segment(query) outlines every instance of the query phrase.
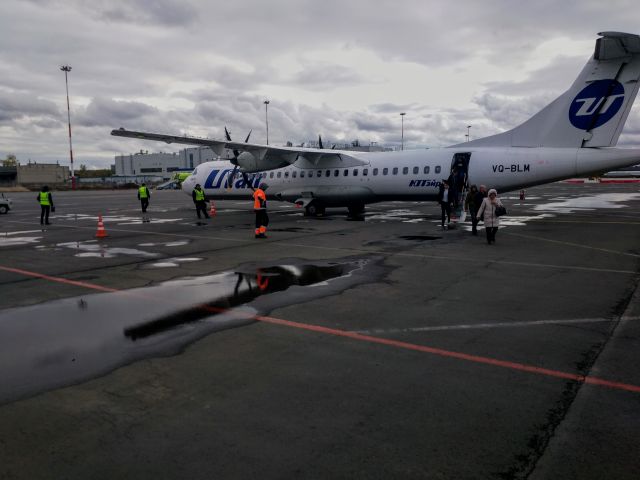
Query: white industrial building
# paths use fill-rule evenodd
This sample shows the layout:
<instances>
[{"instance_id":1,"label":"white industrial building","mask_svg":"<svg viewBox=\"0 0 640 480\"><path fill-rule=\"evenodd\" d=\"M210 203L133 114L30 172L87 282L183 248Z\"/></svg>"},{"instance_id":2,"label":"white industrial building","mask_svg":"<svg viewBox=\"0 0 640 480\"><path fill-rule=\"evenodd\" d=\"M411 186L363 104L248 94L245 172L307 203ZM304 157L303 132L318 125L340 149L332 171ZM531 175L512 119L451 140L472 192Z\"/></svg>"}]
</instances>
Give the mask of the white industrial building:
<instances>
[{"instance_id":1,"label":"white industrial building","mask_svg":"<svg viewBox=\"0 0 640 480\"><path fill-rule=\"evenodd\" d=\"M143 151L133 154L115 156L115 176L137 176L148 175L161 176L166 179L170 178L174 172L182 170L191 170L202 163L219 158L209 147L194 147L182 150L176 153L150 153Z\"/></svg>"},{"instance_id":2,"label":"white industrial building","mask_svg":"<svg viewBox=\"0 0 640 480\"><path fill-rule=\"evenodd\" d=\"M115 156L115 167L114 171L116 177L142 177L154 176L169 180L175 171L190 171L202 163L222 158L227 159L234 157L231 151L225 150L222 157L218 157L209 147L191 147L175 153L148 153L148 151L142 151L132 154ZM364 151L380 151L391 150L372 144L364 147L356 141L350 144L336 145L340 149ZM306 146L318 149L319 144L309 141Z\"/></svg>"}]
</instances>

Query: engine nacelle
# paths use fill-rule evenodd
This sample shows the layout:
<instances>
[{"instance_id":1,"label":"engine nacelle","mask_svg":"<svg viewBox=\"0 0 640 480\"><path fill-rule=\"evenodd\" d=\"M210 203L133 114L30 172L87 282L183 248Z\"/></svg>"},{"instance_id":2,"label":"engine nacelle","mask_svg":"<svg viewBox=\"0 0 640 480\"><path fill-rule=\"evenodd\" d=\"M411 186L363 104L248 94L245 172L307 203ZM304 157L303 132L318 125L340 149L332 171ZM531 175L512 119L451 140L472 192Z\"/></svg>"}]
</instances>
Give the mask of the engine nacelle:
<instances>
[{"instance_id":1,"label":"engine nacelle","mask_svg":"<svg viewBox=\"0 0 640 480\"><path fill-rule=\"evenodd\" d=\"M262 158L259 157L259 152L254 153L246 151L239 154L237 158L237 162L233 161L231 163L236 163L241 170L247 173L269 170L285 167L290 164L285 159L276 157L270 157L266 155Z\"/></svg>"}]
</instances>

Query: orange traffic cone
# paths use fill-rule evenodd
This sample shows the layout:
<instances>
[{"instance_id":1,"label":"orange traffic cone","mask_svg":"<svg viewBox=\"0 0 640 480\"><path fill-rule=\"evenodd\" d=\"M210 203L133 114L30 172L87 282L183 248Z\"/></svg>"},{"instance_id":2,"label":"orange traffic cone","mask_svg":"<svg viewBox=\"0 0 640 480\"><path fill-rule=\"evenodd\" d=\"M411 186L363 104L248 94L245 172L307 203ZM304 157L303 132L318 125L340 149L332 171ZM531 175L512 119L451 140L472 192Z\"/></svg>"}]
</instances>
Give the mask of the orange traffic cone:
<instances>
[{"instance_id":1,"label":"orange traffic cone","mask_svg":"<svg viewBox=\"0 0 640 480\"><path fill-rule=\"evenodd\" d=\"M103 238L108 236L106 232L102 218L102 215L99 215L98 222L98 226L96 234L96 238Z\"/></svg>"},{"instance_id":2,"label":"orange traffic cone","mask_svg":"<svg viewBox=\"0 0 640 480\"><path fill-rule=\"evenodd\" d=\"M213 201L212 200L209 215L212 217L216 216L217 213L215 205Z\"/></svg>"}]
</instances>

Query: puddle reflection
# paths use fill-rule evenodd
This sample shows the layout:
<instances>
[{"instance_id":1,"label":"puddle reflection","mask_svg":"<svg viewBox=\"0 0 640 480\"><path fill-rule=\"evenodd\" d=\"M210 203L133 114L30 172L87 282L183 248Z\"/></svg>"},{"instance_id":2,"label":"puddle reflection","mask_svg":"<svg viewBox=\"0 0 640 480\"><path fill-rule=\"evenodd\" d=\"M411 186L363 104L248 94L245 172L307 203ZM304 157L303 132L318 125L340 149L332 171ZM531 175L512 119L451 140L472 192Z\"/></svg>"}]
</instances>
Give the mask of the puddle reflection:
<instances>
[{"instance_id":1,"label":"puddle reflection","mask_svg":"<svg viewBox=\"0 0 640 480\"><path fill-rule=\"evenodd\" d=\"M156 286L111 293L99 293L54 301L34 306L3 310L0 315L0 404L50 389L72 384L108 373L116 368L144 358L177 354L191 343L210 333L253 323L256 315L267 313L276 308L337 294L355 285L372 282L381 277L386 271L378 258L360 258L329 262L308 263L295 259L276 264L253 264L240 267L236 271L169 281Z\"/></svg>"}]
</instances>

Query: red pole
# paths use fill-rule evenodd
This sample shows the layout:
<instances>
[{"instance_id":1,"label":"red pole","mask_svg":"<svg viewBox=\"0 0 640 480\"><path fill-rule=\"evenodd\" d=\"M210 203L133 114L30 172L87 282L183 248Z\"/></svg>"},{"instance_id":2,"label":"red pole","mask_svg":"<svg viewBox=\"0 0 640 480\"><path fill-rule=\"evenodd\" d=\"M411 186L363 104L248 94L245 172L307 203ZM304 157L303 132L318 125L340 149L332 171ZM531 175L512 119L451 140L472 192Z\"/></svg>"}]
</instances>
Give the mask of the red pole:
<instances>
[{"instance_id":1,"label":"red pole","mask_svg":"<svg viewBox=\"0 0 640 480\"><path fill-rule=\"evenodd\" d=\"M71 129L70 118L70 109L68 87L68 79L67 75L71 70L71 66L66 65L59 68L65 72L65 79L67 100L68 114L68 129L69 137L70 159L70 169L72 185L72 190L76 190L75 179L73 162L72 141Z\"/></svg>"}]
</instances>

